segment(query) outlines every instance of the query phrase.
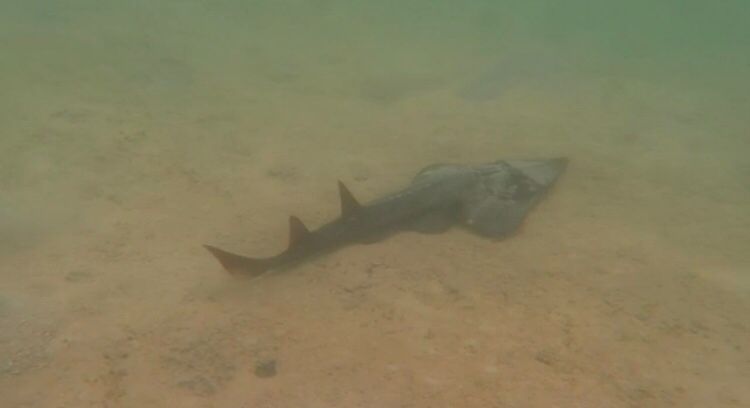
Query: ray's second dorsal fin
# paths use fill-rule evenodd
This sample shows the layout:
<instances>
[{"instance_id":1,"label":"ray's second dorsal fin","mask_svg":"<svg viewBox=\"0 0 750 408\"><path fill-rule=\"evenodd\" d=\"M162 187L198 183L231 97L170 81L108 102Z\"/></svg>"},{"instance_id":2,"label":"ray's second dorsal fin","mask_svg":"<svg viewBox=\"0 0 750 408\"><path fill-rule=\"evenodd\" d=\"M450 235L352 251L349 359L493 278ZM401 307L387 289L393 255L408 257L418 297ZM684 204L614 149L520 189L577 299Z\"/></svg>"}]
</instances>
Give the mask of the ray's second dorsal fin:
<instances>
[{"instance_id":1,"label":"ray's second dorsal fin","mask_svg":"<svg viewBox=\"0 0 750 408\"><path fill-rule=\"evenodd\" d=\"M361 205L345 185L340 181L338 181L338 185L339 189L341 206L341 214L342 218L348 218L353 216L358 213L361 209Z\"/></svg>"},{"instance_id":2,"label":"ray's second dorsal fin","mask_svg":"<svg viewBox=\"0 0 750 408\"><path fill-rule=\"evenodd\" d=\"M291 248L298 244L305 239L311 233L308 229L304 224L298 217L294 216L289 216L289 248Z\"/></svg>"}]
</instances>

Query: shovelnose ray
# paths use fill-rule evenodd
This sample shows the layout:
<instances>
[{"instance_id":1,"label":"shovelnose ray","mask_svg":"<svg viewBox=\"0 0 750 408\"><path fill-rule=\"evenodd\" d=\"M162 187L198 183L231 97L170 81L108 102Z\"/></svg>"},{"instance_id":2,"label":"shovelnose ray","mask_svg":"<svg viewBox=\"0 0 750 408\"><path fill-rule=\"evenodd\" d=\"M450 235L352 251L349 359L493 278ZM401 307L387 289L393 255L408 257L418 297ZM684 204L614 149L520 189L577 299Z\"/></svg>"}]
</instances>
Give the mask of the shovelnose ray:
<instances>
[{"instance_id":1,"label":"shovelnose ray","mask_svg":"<svg viewBox=\"0 0 750 408\"><path fill-rule=\"evenodd\" d=\"M289 218L289 244L287 249L278 255L265 258L251 258L231 253L209 245L204 245L229 273L257 277L270 270L285 267L352 243L374 243L395 232L408 230L426 233L441 233L456 224L462 224L478 235L493 239L503 239L516 231L530 210L545 194L565 170L568 161L563 158L539 160L505 160L479 165L438 164L429 166L420 171L408 187L364 205L360 203L343 183L339 181L341 216L311 232L295 215Z\"/></svg>"}]
</instances>

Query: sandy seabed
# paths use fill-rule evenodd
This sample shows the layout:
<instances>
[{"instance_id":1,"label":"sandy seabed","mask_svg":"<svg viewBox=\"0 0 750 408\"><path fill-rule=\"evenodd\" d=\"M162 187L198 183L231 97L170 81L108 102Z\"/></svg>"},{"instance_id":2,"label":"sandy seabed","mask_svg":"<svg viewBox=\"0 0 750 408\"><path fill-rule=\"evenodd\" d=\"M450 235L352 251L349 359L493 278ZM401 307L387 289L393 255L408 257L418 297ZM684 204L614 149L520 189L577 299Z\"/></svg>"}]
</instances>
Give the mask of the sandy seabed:
<instances>
[{"instance_id":1,"label":"sandy seabed","mask_svg":"<svg viewBox=\"0 0 750 408\"><path fill-rule=\"evenodd\" d=\"M103 68L84 78L72 70L21 70L5 83L13 97L3 101L0 225L0 399L4 407L735 407L750 406L750 255L750 202L747 134L735 99L673 80L649 79L625 72L570 75L543 82L538 76L504 78L504 62L457 77L451 67L436 73L351 71L363 67L347 59L321 55L316 72L279 58L222 76L156 52L135 61L120 85L110 85L113 73ZM342 179L362 202L402 187L421 167L436 162L482 162L501 158L567 155L572 162L564 178L513 239L491 243L457 228L441 235L401 234L375 245L349 247L287 271L251 281L230 278L200 246L209 243L250 255L271 255L286 246L287 216L294 213L313 228L338 215L336 180ZM23 51L48 39L19 35L18 56L54 60L59 50Z\"/></svg>"}]
</instances>

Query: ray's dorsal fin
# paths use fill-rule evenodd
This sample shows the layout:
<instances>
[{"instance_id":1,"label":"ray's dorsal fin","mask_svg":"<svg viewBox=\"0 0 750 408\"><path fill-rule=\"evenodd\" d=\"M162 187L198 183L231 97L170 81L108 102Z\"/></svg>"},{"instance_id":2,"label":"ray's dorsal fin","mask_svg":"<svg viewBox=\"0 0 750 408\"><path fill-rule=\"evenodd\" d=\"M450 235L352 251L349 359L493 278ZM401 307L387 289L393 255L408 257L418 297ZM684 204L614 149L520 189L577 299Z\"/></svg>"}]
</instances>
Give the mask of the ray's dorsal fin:
<instances>
[{"instance_id":1,"label":"ray's dorsal fin","mask_svg":"<svg viewBox=\"0 0 750 408\"><path fill-rule=\"evenodd\" d=\"M297 245L302 241L307 238L310 233L308 229L304 224L298 217L294 216L289 216L289 249Z\"/></svg>"},{"instance_id":2,"label":"ray's dorsal fin","mask_svg":"<svg viewBox=\"0 0 750 408\"><path fill-rule=\"evenodd\" d=\"M338 185L339 189L341 206L341 214L342 218L347 218L351 217L355 215L361 210L362 206L345 185L340 181L338 181Z\"/></svg>"}]
</instances>

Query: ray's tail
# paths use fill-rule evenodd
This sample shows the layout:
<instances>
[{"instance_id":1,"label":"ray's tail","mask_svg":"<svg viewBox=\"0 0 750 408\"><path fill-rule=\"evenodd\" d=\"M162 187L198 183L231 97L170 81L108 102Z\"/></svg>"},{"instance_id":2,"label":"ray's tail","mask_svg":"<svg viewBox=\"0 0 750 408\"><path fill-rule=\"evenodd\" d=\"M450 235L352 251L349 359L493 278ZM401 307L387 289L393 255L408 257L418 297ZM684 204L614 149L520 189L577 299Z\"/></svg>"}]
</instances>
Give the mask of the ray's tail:
<instances>
[{"instance_id":1,"label":"ray's tail","mask_svg":"<svg viewBox=\"0 0 750 408\"><path fill-rule=\"evenodd\" d=\"M286 251L274 257L266 258L251 258L231 253L210 245L203 245L220 263L226 271L234 275L241 275L251 277L257 277L285 262L290 262L281 258L302 246L311 243L314 235L297 216L289 216L289 243ZM340 196L342 218L349 218L356 217L362 207L345 185L340 180L338 184Z\"/></svg>"},{"instance_id":2,"label":"ray's tail","mask_svg":"<svg viewBox=\"0 0 750 408\"><path fill-rule=\"evenodd\" d=\"M269 259L250 258L228 252L218 248L208 245L203 245L220 263L226 271L234 275L241 275L249 277L257 277L268 271L272 266Z\"/></svg>"}]
</instances>

